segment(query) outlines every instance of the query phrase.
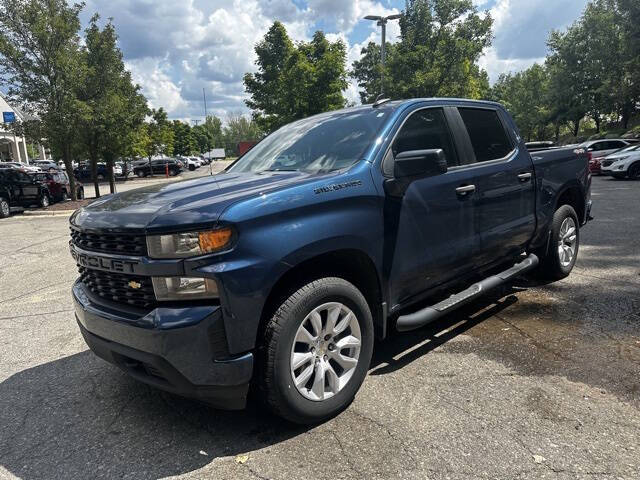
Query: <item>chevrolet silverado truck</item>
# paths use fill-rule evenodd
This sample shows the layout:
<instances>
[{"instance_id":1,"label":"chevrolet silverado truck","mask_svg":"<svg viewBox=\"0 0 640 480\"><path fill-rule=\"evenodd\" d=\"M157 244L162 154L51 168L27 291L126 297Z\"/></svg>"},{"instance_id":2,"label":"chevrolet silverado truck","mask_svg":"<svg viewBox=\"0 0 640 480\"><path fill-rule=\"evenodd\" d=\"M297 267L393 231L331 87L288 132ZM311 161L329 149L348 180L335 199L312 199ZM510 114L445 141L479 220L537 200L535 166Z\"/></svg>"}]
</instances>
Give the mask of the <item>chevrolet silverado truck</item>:
<instances>
[{"instance_id":1,"label":"chevrolet silverado truck","mask_svg":"<svg viewBox=\"0 0 640 480\"><path fill-rule=\"evenodd\" d=\"M448 99L417 99L402 101L387 101L321 114L292 123L273 132L219 175L146 187L101 198L72 214L70 248L81 275L72 288L77 323L90 349L140 381L177 394L199 399L217 408L243 409L250 387L277 414L296 423L318 422L337 414L353 400L367 373L376 339L422 327L494 288L528 272L553 281L568 276L577 260L581 228L590 218L590 178L586 152L569 148L529 153L508 111L496 103Z\"/></svg>"}]
</instances>

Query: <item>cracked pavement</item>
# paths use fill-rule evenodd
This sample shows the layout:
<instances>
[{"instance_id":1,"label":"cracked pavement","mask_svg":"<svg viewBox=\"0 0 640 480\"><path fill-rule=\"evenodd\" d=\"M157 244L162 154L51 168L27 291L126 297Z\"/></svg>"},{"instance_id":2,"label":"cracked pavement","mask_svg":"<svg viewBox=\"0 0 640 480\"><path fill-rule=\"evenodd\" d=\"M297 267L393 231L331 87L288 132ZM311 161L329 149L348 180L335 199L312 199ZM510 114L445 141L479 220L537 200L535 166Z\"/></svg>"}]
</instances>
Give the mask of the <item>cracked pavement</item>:
<instances>
[{"instance_id":1,"label":"cracked pavement","mask_svg":"<svg viewBox=\"0 0 640 480\"><path fill-rule=\"evenodd\" d=\"M640 479L640 211L640 182L593 179L594 221L583 229L578 263L570 278L547 286L523 282L464 308L428 328L392 338L376 346L370 374L352 405L335 419L311 428L290 425L268 414L254 400L244 412L224 412L141 385L87 351L73 317L69 288L76 277L75 265L68 253L67 218L12 218L0 221L2 252L0 259L0 478L45 479L121 478L126 479L187 478L243 479L388 478L425 479Z\"/></svg>"}]
</instances>

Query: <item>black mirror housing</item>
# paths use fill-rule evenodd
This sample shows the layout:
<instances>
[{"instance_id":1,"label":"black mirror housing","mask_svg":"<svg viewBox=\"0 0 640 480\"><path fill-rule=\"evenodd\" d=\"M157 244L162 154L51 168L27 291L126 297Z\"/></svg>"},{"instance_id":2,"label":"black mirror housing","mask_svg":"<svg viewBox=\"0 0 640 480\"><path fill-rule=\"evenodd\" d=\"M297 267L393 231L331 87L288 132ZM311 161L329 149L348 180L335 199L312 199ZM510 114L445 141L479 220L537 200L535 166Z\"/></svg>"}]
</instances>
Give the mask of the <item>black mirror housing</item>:
<instances>
[{"instance_id":1,"label":"black mirror housing","mask_svg":"<svg viewBox=\"0 0 640 480\"><path fill-rule=\"evenodd\" d=\"M442 149L428 149L424 150L417 150L401 152L395 157L394 168L394 177L397 179L406 179L410 180L428 176L446 173L448 168L446 157Z\"/></svg>"}]
</instances>

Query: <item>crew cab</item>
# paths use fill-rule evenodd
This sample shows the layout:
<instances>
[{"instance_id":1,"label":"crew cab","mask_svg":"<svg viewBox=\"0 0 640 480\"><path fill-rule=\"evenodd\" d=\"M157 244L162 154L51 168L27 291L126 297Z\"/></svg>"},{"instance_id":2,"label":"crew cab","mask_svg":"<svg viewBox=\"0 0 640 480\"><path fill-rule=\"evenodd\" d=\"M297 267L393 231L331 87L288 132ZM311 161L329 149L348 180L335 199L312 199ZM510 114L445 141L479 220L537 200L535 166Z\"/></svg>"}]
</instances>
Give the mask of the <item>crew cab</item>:
<instances>
[{"instance_id":1,"label":"crew cab","mask_svg":"<svg viewBox=\"0 0 640 480\"><path fill-rule=\"evenodd\" d=\"M590 219L590 182L586 151L563 147L530 154L509 113L497 103L451 99L414 99L402 101L387 101L321 114L291 123L270 134L220 174L168 184L159 184L100 198L70 217L70 248L81 275L72 288L76 318L87 344L95 353L144 383L228 409L244 408L251 384L276 414L297 423L317 422L337 414L350 403L367 375L375 338L384 339L393 330L404 332L421 327L519 275L530 273L554 281L570 274L578 254L581 227Z\"/></svg>"}]
</instances>

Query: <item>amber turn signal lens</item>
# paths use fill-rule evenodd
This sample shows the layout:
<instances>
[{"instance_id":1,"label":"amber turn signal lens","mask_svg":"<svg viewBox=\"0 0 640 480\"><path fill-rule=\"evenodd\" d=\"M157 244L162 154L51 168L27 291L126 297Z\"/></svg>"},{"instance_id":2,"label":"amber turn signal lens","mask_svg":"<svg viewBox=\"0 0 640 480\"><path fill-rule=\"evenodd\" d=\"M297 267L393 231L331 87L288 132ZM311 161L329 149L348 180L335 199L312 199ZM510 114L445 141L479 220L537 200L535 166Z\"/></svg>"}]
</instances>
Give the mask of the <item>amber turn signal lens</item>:
<instances>
[{"instance_id":1,"label":"amber turn signal lens","mask_svg":"<svg viewBox=\"0 0 640 480\"><path fill-rule=\"evenodd\" d=\"M223 228L217 230L199 233L199 242L202 253L209 253L220 250L230 243L233 233L231 228Z\"/></svg>"}]
</instances>

